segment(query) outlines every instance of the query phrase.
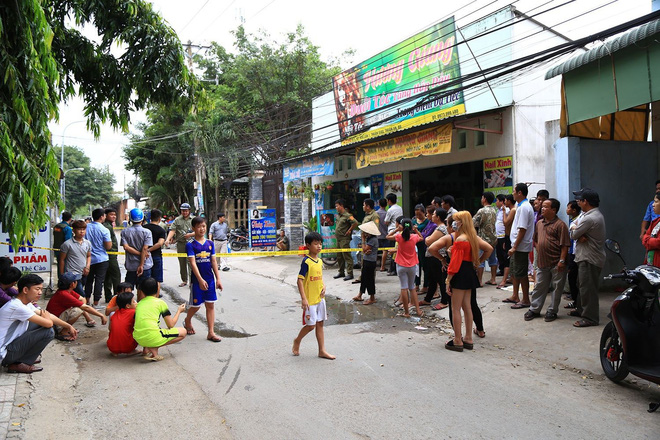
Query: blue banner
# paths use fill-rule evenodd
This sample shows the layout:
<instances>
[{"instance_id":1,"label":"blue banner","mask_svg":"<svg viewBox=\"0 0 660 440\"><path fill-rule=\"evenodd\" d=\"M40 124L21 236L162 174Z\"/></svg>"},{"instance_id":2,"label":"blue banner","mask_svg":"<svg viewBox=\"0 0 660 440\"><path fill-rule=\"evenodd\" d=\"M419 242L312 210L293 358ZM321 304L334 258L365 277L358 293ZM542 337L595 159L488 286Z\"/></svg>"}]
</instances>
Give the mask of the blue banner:
<instances>
[{"instance_id":1,"label":"blue banner","mask_svg":"<svg viewBox=\"0 0 660 440\"><path fill-rule=\"evenodd\" d=\"M371 175L371 197L375 202L377 206L379 199L384 198L384 174ZM375 208L378 209L378 207Z\"/></svg>"},{"instance_id":2,"label":"blue banner","mask_svg":"<svg viewBox=\"0 0 660 440\"><path fill-rule=\"evenodd\" d=\"M249 211L249 217L250 247L260 247L275 246L277 238L276 219L276 209L254 209Z\"/></svg>"},{"instance_id":3,"label":"blue banner","mask_svg":"<svg viewBox=\"0 0 660 440\"><path fill-rule=\"evenodd\" d=\"M302 160L302 161L290 164L284 166L283 171L283 182L286 183L292 180L317 176L329 176L334 175L334 157L330 156L325 157L316 157Z\"/></svg>"}]
</instances>

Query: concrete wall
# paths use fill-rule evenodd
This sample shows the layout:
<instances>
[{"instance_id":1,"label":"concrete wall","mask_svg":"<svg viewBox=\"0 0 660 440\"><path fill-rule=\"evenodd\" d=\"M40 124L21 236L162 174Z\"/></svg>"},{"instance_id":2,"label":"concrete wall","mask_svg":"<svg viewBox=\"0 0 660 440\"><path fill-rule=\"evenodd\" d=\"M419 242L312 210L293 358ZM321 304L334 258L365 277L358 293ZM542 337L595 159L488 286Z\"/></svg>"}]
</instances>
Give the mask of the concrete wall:
<instances>
[{"instance_id":1,"label":"concrete wall","mask_svg":"<svg viewBox=\"0 0 660 440\"><path fill-rule=\"evenodd\" d=\"M567 201L573 198L572 192L583 187L590 187L598 192L601 200L600 209L606 220L607 237L619 241L623 256L630 268L642 264L644 251L640 241L640 225L648 203L653 199L655 182L658 178L658 143L604 141L573 138L558 139L554 146L556 157L555 179L558 198L564 208ZM613 254L608 251L608 258L603 273L619 272L623 263Z\"/></svg>"}]
</instances>

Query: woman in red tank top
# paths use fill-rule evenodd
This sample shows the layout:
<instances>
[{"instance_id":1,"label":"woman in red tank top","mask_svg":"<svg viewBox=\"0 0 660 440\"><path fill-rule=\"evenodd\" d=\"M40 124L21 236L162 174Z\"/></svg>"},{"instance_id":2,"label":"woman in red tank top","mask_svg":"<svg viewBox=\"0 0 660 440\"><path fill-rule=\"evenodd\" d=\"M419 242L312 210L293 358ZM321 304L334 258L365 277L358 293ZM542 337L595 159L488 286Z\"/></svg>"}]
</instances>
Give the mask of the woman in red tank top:
<instances>
[{"instance_id":1,"label":"woman in red tank top","mask_svg":"<svg viewBox=\"0 0 660 440\"><path fill-rule=\"evenodd\" d=\"M476 272L476 268L489 257L493 250L492 246L477 236L470 213L466 211L459 211L452 216L455 224L453 233L443 237L437 242L439 247L450 247L451 261L447 270L447 292L451 297L451 303L453 319L454 338L445 344L446 349L462 352L464 348L471 350L473 346L472 333L473 317L471 309L471 290L478 287L479 283ZM465 318L465 336L462 335L462 324L461 309Z\"/></svg>"}]
</instances>

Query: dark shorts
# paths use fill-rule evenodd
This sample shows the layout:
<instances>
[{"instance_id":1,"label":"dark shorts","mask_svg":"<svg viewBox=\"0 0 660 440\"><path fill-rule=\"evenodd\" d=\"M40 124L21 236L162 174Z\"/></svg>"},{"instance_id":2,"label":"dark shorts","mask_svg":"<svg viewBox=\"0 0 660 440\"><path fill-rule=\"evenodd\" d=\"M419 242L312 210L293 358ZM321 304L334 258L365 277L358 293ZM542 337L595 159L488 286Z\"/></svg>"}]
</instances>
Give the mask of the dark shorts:
<instances>
[{"instance_id":1,"label":"dark shorts","mask_svg":"<svg viewBox=\"0 0 660 440\"><path fill-rule=\"evenodd\" d=\"M520 279L521 278L527 278L528 274L529 252L525 252L515 251L510 259L510 272L512 277Z\"/></svg>"}]
</instances>

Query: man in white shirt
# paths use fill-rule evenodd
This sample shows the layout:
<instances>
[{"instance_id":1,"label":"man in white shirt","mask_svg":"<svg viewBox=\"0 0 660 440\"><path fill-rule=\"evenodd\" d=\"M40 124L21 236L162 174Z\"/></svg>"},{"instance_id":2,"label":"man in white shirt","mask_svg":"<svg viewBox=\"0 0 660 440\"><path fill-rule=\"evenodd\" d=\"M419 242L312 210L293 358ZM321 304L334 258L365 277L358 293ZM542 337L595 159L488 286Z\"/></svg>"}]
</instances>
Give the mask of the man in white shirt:
<instances>
[{"instance_id":1,"label":"man in white shirt","mask_svg":"<svg viewBox=\"0 0 660 440\"><path fill-rule=\"evenodd\" d=\"M6 366L9 373L31 373L40 371L44 368L34 365L41 362L40 357L41 353L55 336L53 325L64 327L75 339L78 331L70 324L47 312L34 306L34 302L38 301L41 297L43 285L43 279L35 274L27 274L18 281L18 295L0 308L0 356L3 366Z\"/></svg>"},{"instance_id":2,"label":"man in white shirt","mask_svg":"<svg viewBox=\"0 0 660 440\"><path fill-rule=\"evenodd\" d=\"M513 295L509 298L505 299L504 302L513 303L511 309L520 309L529 308L530 304L528 270L529 258L529 254L532 250L533 244L533 239L535 214L531 205L527 199L528 189L527 185L523 183L515 184L513 196L517 203L517 207L510 235L512 246L508 253L510 256L510 271L513 281ZM521 302L519 295L519 289L522 289L523 297Z\"/></svg>"},{"instance_id":3,"label":"man in white shirt","mask_svg":"<svg viewBox=\"0 0 660 440\"><path fill-rule=\"evenodd\" d=\"M389 193L386 197L388 208L385 217L384 223L387 227L388 234L392 232L396 227L396 219L403 216L403 211L401 207L397 203L397 197L394 193ZM390 263L390 267L387 275L396 275L396 267L392 259ZM389 252L388 254L384 254L382 258L387 258L387 256L391 256L394 252ZM390 241L390 246L394 247L395 242Z\"/></svg>"},{"instance_id":4,"label":"man in white shirt","mask_svg":"<svg viewBox=\"0 0 660 440\"><path fill-rule=\"evenodd\" d=\"M226 218L224 213L218 213L217 216L218 220L211 224L209 231L209 239L214 241L215 249L217 253L227 253L228 237L228 226L226 222ZM226 257L218 257L217 261L221 270L226 271L230 270Z\"/></svg>"}]
</instances>

